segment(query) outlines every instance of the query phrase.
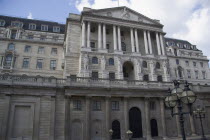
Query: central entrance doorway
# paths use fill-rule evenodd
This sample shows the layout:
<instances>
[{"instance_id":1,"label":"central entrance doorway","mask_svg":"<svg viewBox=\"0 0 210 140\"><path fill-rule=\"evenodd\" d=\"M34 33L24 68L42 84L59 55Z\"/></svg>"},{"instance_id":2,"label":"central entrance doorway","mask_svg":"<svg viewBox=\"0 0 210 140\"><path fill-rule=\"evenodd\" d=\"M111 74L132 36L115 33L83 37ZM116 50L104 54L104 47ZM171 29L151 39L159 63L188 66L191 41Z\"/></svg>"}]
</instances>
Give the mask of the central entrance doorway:
<instances>
[{"instance_id":1,"label":"central entrance doorway","mask_svg":"<svg viewBox=\"0 0 210 140\"><path fill-rule=\"evenodd\" d=\"M136 107L134 107L130 109L129 112L129 131L130 129L133 133L132 138L141 138L143 136L142 131L142 124L141 111Z\"/></svg>"},{"instance_id":2,"label":"central entrance doorway","mask_svg":"<svg viewBox=\"0 0 210 140\"><path fill-rule=\"evenodd\" d=\"M123 64L123 75L125 80L134 80L134 67L132 63L133 62L127 61Z\"/></svg>"},{"instance_id":3,"label":"central entrance doorway","mask_svg":"<svg viewBox=\"0 0 210 140\"><path fill-rule=\"evenodd\" d=\"M151 119L150 123L151 127L151 136L153 137L157 137L158 135L158 128L157 121L155 119Z\"/></svg>"}]
</instances>

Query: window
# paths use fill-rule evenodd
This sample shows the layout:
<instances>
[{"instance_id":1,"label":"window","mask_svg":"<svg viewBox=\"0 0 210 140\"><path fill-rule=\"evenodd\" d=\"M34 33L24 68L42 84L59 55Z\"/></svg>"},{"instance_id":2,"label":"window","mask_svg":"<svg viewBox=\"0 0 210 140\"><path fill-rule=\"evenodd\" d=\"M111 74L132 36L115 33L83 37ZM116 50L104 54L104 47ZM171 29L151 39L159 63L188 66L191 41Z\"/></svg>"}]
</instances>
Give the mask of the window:
<instances>
[{"instance_id":1,"label":"window","mask_svg":"<svg viewBox=\"0 0 210 140\"><path fill-rule=\"evenodd\" d=\"M44 40L42 41L46 40L46 36L42 35L40 36L40 40Z\"/></svg>"},{"instance_id":2,"label":"window","mask_svg":"<svg viewBox=\"0 0 210 140\"><path fill-rule=\"evenodd\" d=\"M114 65L114 59L113 58L109 58L109 65Z\"/></svg>"},{"instance_id":3,"label":"window","mask_svg":"<svg viewBox=\"0 0 210 140\"><path fill-rule=\"evenodd\" d=\"M17 30L12 30L11 33L11 39L15 39L16 37Z\"/></svg>"},{"instance_id":4,"label":"window","mask_svg":"<svg viewBox=\"0 0 210 140\"><path fill-rule=\"evenodd\" d=\"M53 26L53 32L60 32L60 27L58 26Z\"/></svg>"},{"instance_id":5,"label":"window","mask_svg":"<svg viewBox=\"0 0 210 140\"><path fill-rule=\"evenodd\" d=\"M12 63L12 58L13 58L12 54L7 54L9 55L6 55L5 63L4 66L9 67L11 67Z\"/></svg>"},{"instance_id":6,"label":"window","mask_svg":"<svg viewBox=\"0 0 210 140\"><path fill-rule=\"evenodd\" d=\"M28 35L27 38L29 39L33 39L35 37L32 35Z\"/></svg>"},{"instance_id":7,"label":"window","mask_svg":"<svg viewBox=\"0 0 210 140\"><path fill-rule=\"evenodd\" d=\"M4 65L3 64L4 56L0 56L0 66Z\"/></svg>"},{"instance_id":8,"label":"window","mask_svg":"<svg viewBox=\"0 0 210 140\"><path fill-rule=\"evenodd\" d=\"M82 105L81 100L74 100L73 103L73 108L74 110L78 110L78 111L82 110Z\"/></svg>"},{"instance_id":9,"label":"window","mask_svg":"<svg viewBox=\"0 0 210 140\"><path fill-rule=\"evenodd\" d=\"M191 74L190 70L187 70L187 75L189 79L191 78Z\"/></svg>"},{"instance_id":10,"label":"window","mask_svg":"<svg viewBox=\"0 0 210 140\"><path fill-rule=\"evenodd\" d=\"M32 30L36 30L36 24L34 24L30 23L29 25L29 29Z\"/></svg>"},{"instance_id":11,"label":"window","mask_svg":"<svg viewBox=\"0 0 210 140\"><path fill-rule=\"evenodd\" d=\"M50 70L56 70L56 60L51 60L50 63Z\"/></svg>"},{"instance_id":12,"label":"window","mask_svg":"<svg viewBox=\"0 0 210 140\"><path fill-rule=\"evenodd\" d=\"M155 110L156 106L155 105L155 101L150 101L150 110Z\"/></svg>"},{"instance_id":13,"label":"window","mask_svg":"<svg viewBox=\"0 0 210 140\"><path fill-rule=\"evenodd\" d=\"M193 66L196 67L196 62L193 62Z\"/></svg>"},{"instance_id":14,"label":"window","mask_svg":"<svg viewBox=\"0 0 210 140\"><path fill-rule=\"evenodd\" d=\"M121 36L124 36L124 32L122 30L121 32Z\"/></svg>"},{"instance_id":15,"label":"window","mask_svg":"<svg viewBox=\"0 0 210 140\"><path fill-rule=\"evenodd\" d=\"M37 59L37 63L36 68L38 69L42 69L43 65L43 59Z\"/></svg>"},{"instance_id":16,"label":"window","mask_svg":"<svg viewBox=\"0 0 210 140\"><path fill-rule=\"evenodd\" d=\"M200 62L201 67L203 68L203 62Z\"/></svg>"},{"instance_id":17,"label":"window","mask_svg":"<svg viewBox=\"0 0 210 140\"><path fill-rule=\"evenodd\" d=\"M96 28L94 27L93 28L92 26L91 31L93 34L96 30Z\"/></svg>"},{"instance_id":18,"label":"window","mask_svg":"<svg viewBox=\"0 0 210 140\"><path fill-rule=\"evenodd\" d=\"M110 48L110 44L108 42L106 45L106 49L109 50Z\"/></svg>"},{"instance_id":19,"label":"window","mask_svg":"<svg viewBox=\"0 0 210 140\"><path fill-rule=\"evenodd\" d=\"M90 46L92 51L96 51L96 47L95 42L90 42Z\"/></svg>"},{"instance_id":20,"label":"window","mask_svg":"<svg viewBox=\"0 0 210 140\"><path fill-rule=\"evenodd\" d=\"M198 71L195 71L195 78L198 79Z\"/></svg>"},{"instance_id":21,"label":"window","mask_svg":"<svg viewBox=\"0 0 210 140\"><path fill-rule=\"evenodd\" d=\"M189 66L189 61L185 61L186 66Z\"/></svg>"},{"instance_id":22,"label":"window","mask_svg":"<svg viewBox=\"0 0 210 140\"><path fill-rule=\"evenodd\" d=\"M159 75L158 77L157 75L157 80L158 82L162 82L163 80L161 75Z\"/></svg>"},{"instance_id":23,"label":"window","mask_svg":"<svg viewBox=\"0 0 210 140\"><path fill-rule=\"evenodd\" d=\"M17 27L21 27L20 28L24 25L23 24L22 22L14 21L12 23L11 21L11 26Z\"/></svg>"},{"instance_id":24,"label":"window","mask_svg":"<svg viewBox=\"0 0 210 140\"><path fill-rule=\"evenodd\" d=\"M144 60L142 66L143 64L143 68L147 68L147 62L145 61Z\"/></svg>"},{"instance_id":25,"label":"window","mask_svg":"<svg viewBox=\"0 0 210 140\"><path fill-rule=\"evenodd\" d=\"M202 72L203 79L206 79L206 73L207 72L203 71Z\"/></svg>"},{"instance_id":26,"label":"window","mask_svg":"<svg viewBox=\"0 0 210 140\"><path fill-rule=\"evenodd\" d=\"M122 51L126 52L126 46L125 42L121 42Z\"/></svg>"},{"instance_id":27,"label":"window","mask_svg":"<svg viewBox=\"0 0 210 140\"><path fill-rule=\"evenodd\" d=\"M156 69L160 69L160 63L158 61L156 64Z\"/></svg>"},{"instance_id":28,"label":"window","mask_svg":"<svg viewBox=\"0 0 210 140\"><path fill-rule=\"evenodd\" d=\"M109 78L110 80L114 80L115 78L115 73L113 72L109 72Z\"/></svg>"},{"instance_id":29,"label":"window","mask_svg":"<svg viewBox=\"0 0 210 140\"><path fill-rule=\"evenodd\" d=\"M111 105L112 110L116 111L119 110L119 101L113 101L112 100Z\"/></svg>"},{"instance_id":30,"label":"window","mask_svg":"<svg viewBox=\"0 0 210 140\"><path fill-rule=\"evenodd\" d=\"M23 62L22 68L29 68L29 58L25 58L24 57Z\"/></svg>"},{"instance_id":31,"label":"window","mask_svg":"<svg viewBox=\"0 0 210 140\"><path fill-rule=\"evenodd\" d=\"M0 26L4 26L5 25L5 21L4 20L0 20Z\"/></svg>"},{"instance_id":32,"label":"window","mask_svg":"<svg viewBox=\"0 0 210 140\"><path fill-rule=\"evenodd\" d=\"M174 55L177 56L177 49L174 49Z\"/></svg>"},{"instance_id":33,"label":"window","mask_svg":"<svg viewBox=\"0 0 210 140\"><path fill-rule=\"evenodd\" d=\"M52 48L51 53L53 55L57 55L57 48Z\"/></svg>"},{"instance_id":34,"label":"window","mask_svg":"<svg viewBox=\"0 0 210 140\"><path fill-rule=\"evenodd\" d=\"M97 57L93 57L92 60L92 64L98 64L98 58Z\"/></svg>"},{"instance_id":35,"label":"window","mask_svg":"<svg viewBox=\"0 0 210 140\"><path fill-rule=\"evenodd\" d=\"M11 42L8 46L8 50L15 50L15 45L12 43Z\"/></svg>"},{"instance_id":36,"label":"window","mask_svg":"<svg viewBox=\"0 0 210 140\"><path fill-rule=\"evenodd\" d=\"M44 54L44 47L39 47L38 50L38 54Z\"/></svg>"},{"instance_id":37,"label":"window","mask_svg":"<svg viewBox=\"0 0 210 140\"><path fill-rule=\"evenodd\" d=\"M176 59L176 64L179 65L179 59Z\"/></svg>"},{"instance_id":38,"label":"window","mask_svg":"<svg viewBox=\"0 0 210 140\"><path fill-rule=\"evenodd\" d=\"M27 53L31 51L31 46L27 45L26 44L24 51L25 52Z\"/></svg>"},{"instance_id":39,"label":"window","mask_svg":"<svg viewBox=\"0 0 210 140\"><path fill-rule=\"evenodd\" d=\"M109 34L110 32L110 30L108 29L106 29L106 34Z\"/></svg>"},{"instance_id":40,"label":"window","mask_svg":"<svg viewBox=\"0 0 210 140\"><path fill-rule=\"evenodd\" d=\"M98 72L92 72L92 78L94 79L98 79Z\"/></svg>"},{"instance_id":41,"label":"window","mask_svg":"<svg viewBox=\"0 0 210 140\"><path fill-rule=\"evenodd\" d=\"M93 101L93 110L96 111L100 111L101 109L101 102L99 101Z\"/></svg>"},{"instance_id":42,"label":"window","mask_svg":"<svg viewBox=\"0 0 210 140\"><path fill-rule=\"evenodd\" d=\"M48 25L41 25L41 31L48 31Z\"/></svg>"},{"instance_id":43,"label":"window","mask_svg":"<svg viewBox=\"0 0 210 140\"><path fill-rule=\"evenodd\" d=\"M144 75L143 77L143 81L149 81L149 75Z\"/></svg>"}]
</instances>

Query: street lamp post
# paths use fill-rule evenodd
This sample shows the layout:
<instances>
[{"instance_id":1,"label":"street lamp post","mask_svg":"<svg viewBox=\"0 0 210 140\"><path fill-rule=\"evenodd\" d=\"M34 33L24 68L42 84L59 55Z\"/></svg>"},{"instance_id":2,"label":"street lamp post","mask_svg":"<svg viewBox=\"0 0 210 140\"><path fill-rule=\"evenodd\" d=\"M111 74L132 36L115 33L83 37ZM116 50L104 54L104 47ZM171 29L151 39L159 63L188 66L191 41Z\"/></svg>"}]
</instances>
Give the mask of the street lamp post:
<instances>
[{"instance_id":1,"label":"street lamp post","mask_svg":"<svg viewBox=\"0 0 210 140\"><path fill-rule=\"evenodd\" d=\"M193 111L195 118L199 119L200 121L202 133L202 140L206 140L206 138L204 134L203 124L202 119L206 118L205 117L205 113L204 109L198 108L194 111Z\"/></svg>"},{"instance_id":2,"label":"street lamp post","mask_svg":"<svg viewBox=\"0 0 210 140\"><path fill-rule=\"evenodd\" d=\"M126 133L128 136L129 140L132 138L133 132L130 130L129 129Z\"/></svg>"},{"instance_id":3,"label":"street lamp post","mask_svg":"<svg viewBox=\"0 0 210 140\"><path fill-rule=\"evenodd\" d=\"M112 140L112 138L113 130L111 128L109 131L110 136L110 140Z\"/></svg>"},{"instance_id":4,"label":"street lamp post","mask_svg":"<svg viewBox=\"0 0 210 140\"><path fill-rule=\"evenodd\" d=\"M184 90L179 87L180 83L176 80L175 79L174 84L175 88L171 91L170 89L168 90L169 94L165 99L165 105L170 108L171 108L171 112L172 118L174 115L178 115L179 116L179 120L181 129L182 135L183 140L186 140L185 132L184 127L184 120L183 116L186 114L192 114L192 110L191 107L194 102L195 102L196 98L197 98L195 94L190 90L189 85L187 81L185 82L185 86ZM183 106L184 104L188 105L189 109L189 112L183 112ZM179 112L174 113L173 110L177 105L178 111Z\"/></svg>"}]
</instances>

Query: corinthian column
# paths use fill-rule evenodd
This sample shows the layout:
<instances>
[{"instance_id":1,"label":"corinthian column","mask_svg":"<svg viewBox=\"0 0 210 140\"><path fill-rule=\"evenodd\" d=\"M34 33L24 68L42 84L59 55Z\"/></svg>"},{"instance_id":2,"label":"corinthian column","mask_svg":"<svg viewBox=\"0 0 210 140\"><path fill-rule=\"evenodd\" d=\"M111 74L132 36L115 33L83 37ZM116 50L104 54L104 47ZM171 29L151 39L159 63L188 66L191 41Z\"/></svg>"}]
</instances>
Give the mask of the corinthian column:
<instances>
[{"instance_id":1,"label":"corinthian column","mask_svg":"<svg viewBox=\"0 0 210 140\"><path fill-rule=\"evenodd\" d=\"M136 52L139 53L139 48L138 35L137 29L135 29L135 38L136 48Z\"/></svg>"},{"instance_id":2,"label":"corinthian column","mask_svg":"<svg viewBox=\"0 0 210 140\"><path fill-rule=\"evenodd\" d=\"M161 55L161 51L159 38L158 32L156 32L156 40L158 52L158 55Z\"/></svg>"},{"instance_id":3,"label":"corinthian column","mask_svg":"<svg viewBox=\"0 0 210 140\"><path fill-rule=\"evenodd\" d=\"M98 49L101 49L101 23L99 23L98 26Z\"/></svg>"},{"instance_id":4,"label":"corinthian column","mask_svg":"<svg viewBox=\"0 0 210 140\"><path fill-rule=\"evenodd\" d=\"M163 36L164 35L160 34L160 39L162 51L162 54L165 55L165 50L163 40Z\"/></svg>"},{"instance_id":5,"label":"corinthian column","mask_svg":"<svg viewBox=\"0 0 210 140\"><path fill-rule=\"evenodd\" d=\"M152 45L151 40L150 31L146 32L148 33L148 37L149 47L150 54L152 54Z\"/></svg>"},{"instance_id":6,"label":"corinthian column","mask_svg":"<svg viewBox=\"0 0 210 140\"><path fill-rule=\"evenodd\" d=\"M90 22L88 22L87 35L87 48L90 48Z\"/></svg>"},{"instance_id":7,"label":"corinthian column","mask_svg":"<svg viewBox=\"0 0 210 140\"><path fill-rule=\"evenodd\" d=\"M135 52L134 43L133 28L130 28L131 41L131 46L132 52Z\"/></svg>"},{"instance_id":8,"label":"corinthian column","mask_svg":"<svg viewBox=\"0 0 210 140\"><path fill-rule=\"evenodd\" d=\"M144 29L144 39L145 49L145 53L148 54L149 54L148 48L148 44L146 32Z\"/></svg>"},{"instance_id":9,"label":"corinthian column","mask_svg":"<svg viewBox=\"0 0 210 140\"><path fill-rule=\"evenodd\" d=\"M103 49L106 49L106 26L107 25L103 24Z\"/></svg>"},{"instance_id":10,"label":"corinthian column","mask_svg":"<svg viewBox=\"0 0 210 140\"><path fill-rule=\"evenodd\" d=\"M113 38L114 46L114 50L117 50L117 39L116 41L117 37L116 32L116 27L117 26L113 25Z\"/></svg>"},{"instance_id":11,"label":"corinthian column","mask_svg":"<svg viewBox=\"0 0 210 140\"><path fill-rule=\"evenodd\" d=\"M82 47L85 47L85 22L83 20L82 27Z\"/></svg>"},{"instance_id":12,"label":"corinthian column","mask_svg":"<svg viewBox=\"0 0 210 140\"><path fill-rule=\"evenodd\" d=\"M123 50L121 48L121 33L119 25L118 28L118 47L119 51Z\"/></svg>"}]
</instances>

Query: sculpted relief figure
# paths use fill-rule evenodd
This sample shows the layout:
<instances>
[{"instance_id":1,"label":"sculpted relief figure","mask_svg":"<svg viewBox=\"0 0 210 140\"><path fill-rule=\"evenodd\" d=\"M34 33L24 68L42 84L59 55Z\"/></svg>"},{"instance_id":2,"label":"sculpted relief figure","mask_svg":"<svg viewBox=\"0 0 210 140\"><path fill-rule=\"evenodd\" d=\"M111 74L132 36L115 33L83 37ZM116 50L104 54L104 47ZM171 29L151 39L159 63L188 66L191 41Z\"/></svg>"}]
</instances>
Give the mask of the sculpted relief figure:
<instances>
[{"instance_id":1,"label":"sculpted relief figure","mask_svg":"<svg viewBox=\"0 0 210 140\"><path fill-rule=\"evenodd\" d=\"M84 69L88 70L89 62L88 55L86 53L83 58L84 65Z\"/></svg>"},{"instance_id":2,"label":"sculpted relief figure","mask_svg":"<svg viewBox=\"0 0 210 140\"><path fill-rule=\"evenodd\" d=\"M101 70L105 70L105 66L106 62L105 61L105 57L103 55L101 58Z\"/></svg>"}]
</instances>

